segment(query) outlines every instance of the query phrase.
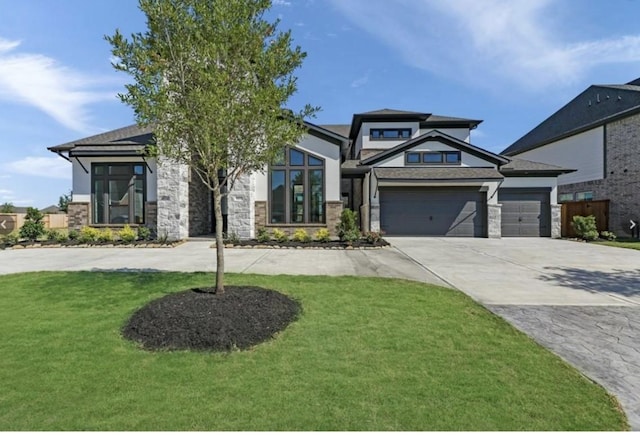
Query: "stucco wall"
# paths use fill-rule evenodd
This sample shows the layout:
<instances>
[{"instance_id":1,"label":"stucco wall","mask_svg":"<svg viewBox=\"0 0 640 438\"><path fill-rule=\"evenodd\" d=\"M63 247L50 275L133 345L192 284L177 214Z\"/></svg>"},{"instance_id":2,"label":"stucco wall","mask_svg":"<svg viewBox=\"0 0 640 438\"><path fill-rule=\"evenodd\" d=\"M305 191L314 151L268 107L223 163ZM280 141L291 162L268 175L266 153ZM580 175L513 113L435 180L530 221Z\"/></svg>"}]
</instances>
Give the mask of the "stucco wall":
<instances>
[{"instance_id":1,"label":"stucco wall","mask_svg":"<svg viewBox=\"0 0 640 438\"><path fill-rule=\"evenodd\" d=\"M415 151L420 152L437 151L441 152L448 151L459 151L459 149L450 146L437 141L426 141L406 151L393 156L376 164L376 167L405 167L405 152ZM495 164L461 150L461 163L459 166L455 165L451 165L448 167L489 167L496 168ZM447 165L433 165L433 167L442 167ZM415 167L416 165L411 164L407 167ZM420 165L421 168L426 165Z\"/></svg>"},{"instance_id":2,"label":"stucco wall","mask_svg":"<svg viewBox=\"0 0 640 438\"><path fill-rule=\"evenodd\" d=\"M516 155L515 157L533 161L551 164L571 169L575 169L578 171L559 176L558 183L562 185L601 179L603 178L605 165L604 160L605 155L604 148L604 127L598 127L593 129L539 148Z\"/></svg>"}]
</instances>

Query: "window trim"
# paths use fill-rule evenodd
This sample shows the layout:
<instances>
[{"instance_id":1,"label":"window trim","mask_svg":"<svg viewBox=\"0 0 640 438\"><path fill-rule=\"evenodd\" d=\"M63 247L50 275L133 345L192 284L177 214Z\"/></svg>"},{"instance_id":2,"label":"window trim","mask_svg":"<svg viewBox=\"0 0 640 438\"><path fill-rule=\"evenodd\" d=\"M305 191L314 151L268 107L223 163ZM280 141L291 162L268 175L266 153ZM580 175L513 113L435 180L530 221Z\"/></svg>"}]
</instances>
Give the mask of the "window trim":
<instances>
[{"instance_id":1,"label":"window trim","mask_svg":"<svg viewBox=\"0 0 640 438\"><path fill-rule=\"evenodd\" d=\"M147 183L147 168L143 162L107 162L91 162L91 183L90 206L90 224L100 226L117 226L126 224L133 225L140 225L146 223ZM128 222L110 222L109 206L107 200L109 196L108 186L110 180L127 181L135 180L139 178L142 182L142 209L140 216L141 222L135 222L135 184L129 184L127 194L130 200L128 211ZM104 203L102 217L99 222L95 216L97 195L95 189L96 181L103 181L103 190L101 194ZM110 175L108 170L109 166L129 166L130 174ZM135 166L139 166L143 169L141 173L136 173ZM96 168L103 168L101 175L96 173Z\"/></svg>"},{"instance_id":2,"label":"window trim","mask_svg":"<svg viewBox=\"0 0 640 438\"><path fill-rule=\"evenodd\" d=\"M267 224L271 226L282 225L282 226L299 225L301 226L308 225L326 224L326 193L327 189L326 180L326 159L298 148L292 147L285 147L285 160L284 164L273 164L268 167L268 193ZM272 207L273 198L272 175L272 171L284 171L285 176L284 181L285 192L284 201L284 222L273 222ZM292 222L292 198L291 175L291 171L302 171L303 177L303 222ZM322 171L322 177L321 181L322 187L322 214L319 222L311 222L311 211L312 207L310 178L312 171ZM290 150L294 150L303 154L303 165L290 165ZM309 157L319 160L322 164L318 165L309 164Z\"/></svg>"},{"instance_id":3,"label":"window trim","mask_svg":"<svg viewBox=\"0 0 640 438\"><path fill-rule=\"evenodd\" d=\"M412 138L413 132L413 128L370 128L369 133L369 141L387 141L408 140ZM385 131L397 131L399 134L399 136L393 137L385 137L384 134ZM380 131L380 136L376 137L373 135L374 131ZM401 134L403 133L409 133L406 137Z\"/></svg>"},{"instance_id":4,"label":"window trim","mask_svg":"<svg viewBox=\"0 0 640 438\"><path fill-rule=\"evenodd\" d=\"M462 162L461 159L461 151L406 151L404 157L404 161L405 165L410 166L460 166ZM455 162L447 162L446 159L447 154L457 154L458 160ZM408 155L418 154L420 158L420 162L412 162L408 160ZM440 161L427 161L426 157L435 155L439 153Z\"/></svg>"}]
</instances>

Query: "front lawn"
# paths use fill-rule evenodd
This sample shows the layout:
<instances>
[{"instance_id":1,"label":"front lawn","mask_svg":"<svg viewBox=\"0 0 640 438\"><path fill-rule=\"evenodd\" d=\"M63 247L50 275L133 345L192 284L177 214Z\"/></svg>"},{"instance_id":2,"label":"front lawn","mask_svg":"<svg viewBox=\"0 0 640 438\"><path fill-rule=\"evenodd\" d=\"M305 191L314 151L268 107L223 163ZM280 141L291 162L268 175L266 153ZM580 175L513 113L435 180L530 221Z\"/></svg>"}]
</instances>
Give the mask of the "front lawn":
<instances>
[{"instance_id":1,"label":"front lawn","mask_svg":"<svg viewBox=\"0 0 640 438\"><path fill-rule=\"evenodd\" d=\"M616 241L612 241L602 240L595 242L596 243L603 245L631 249L640 250L640 241L634 239L634 240L629 239L625 240L620 239Z\"/></svg>"},{"instance_id":2,"label":"front lawn","mask_svg":"<svg viewBox=\"0 0 640 438\"><path fill-rule=\"evenodd\" d=\"M625 417L603 389L459 292L414 282L378 278L228 275L228 284L254 285L277 290L293 297L302 304L302 316L274 339L247 351L229 353L145 352L121 336L120 330L131 314L150 300L168 293L210 284L212 274L78 272L17 274L0 277L0 430L619 430L627 428Z\"/></svg>"}]
</instances>

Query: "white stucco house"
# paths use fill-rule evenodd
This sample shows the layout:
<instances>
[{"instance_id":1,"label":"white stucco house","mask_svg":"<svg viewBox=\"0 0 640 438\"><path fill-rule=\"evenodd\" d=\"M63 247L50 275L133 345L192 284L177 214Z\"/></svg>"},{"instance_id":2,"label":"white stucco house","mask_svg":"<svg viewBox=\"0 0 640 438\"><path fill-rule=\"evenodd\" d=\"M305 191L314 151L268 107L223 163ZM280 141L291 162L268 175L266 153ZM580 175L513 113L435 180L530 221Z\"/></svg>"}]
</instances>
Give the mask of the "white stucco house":
<instances>
[{"instance_id":1,"label":"white stucco house","mask_svg":"<svg viewBox=\"0 0 640 438\"><path fill-rule=\"evenodd\" d=\"M560 211L557 202L557 178L571 170L562 167L498 155L473 145L470 140L471 132L481 121L414 112L385 109L354 115L350 125L317 125L306 123L307 133L297 144L284 146L281 159L259 172L243 176L230 190L223 206L225 230L242 238L253 238L261 227L292 232L299 227L311 232L326 227L334 234L342 209L348 207L358 212L362 230L398 235L489 237L528 236L560 237ZM215 226L211 195L186 166L145 157L145 149L152 139L152 133L135 125L47 148L71 161L73 170L73 197L69 207L69 227L78 228L84 225L118 227L125 223L149 226L159 235L174 240L211 233Z\"/></svg>"}]
</instances>

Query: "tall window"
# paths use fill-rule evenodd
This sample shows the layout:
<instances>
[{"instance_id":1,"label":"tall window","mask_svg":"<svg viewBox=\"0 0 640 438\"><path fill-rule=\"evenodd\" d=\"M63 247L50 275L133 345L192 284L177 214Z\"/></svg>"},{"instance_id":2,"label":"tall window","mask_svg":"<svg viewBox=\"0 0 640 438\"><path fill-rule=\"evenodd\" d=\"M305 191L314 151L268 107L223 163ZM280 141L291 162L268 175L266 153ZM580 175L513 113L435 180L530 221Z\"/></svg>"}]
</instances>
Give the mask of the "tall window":
<instances>
[{"instance_id":1,"label":"tall window","mask_svg":"<svg viewBox=\"0 0 640 438\"><path fill-rule=\"evenodd\" d=\"M92 168L92 224L140 224L144 223L144 205L146 198L146 189L145 166L139 163L93 163Z\"/></svg>"},{"instance_id":2,"label":"tall window","mask_svg":"<svg viewBox=\"0 0 640 438\"><path fill-rule=\"evenodd\" d=\"M270 208L270 223L324 223L324 160L293 148L287 147L282 150L280 155L271 166L269 174Z\"/></svg>"}]
</instances>

